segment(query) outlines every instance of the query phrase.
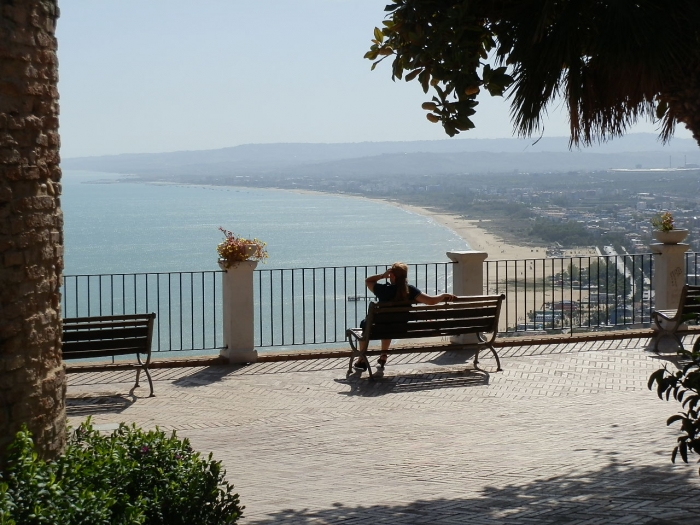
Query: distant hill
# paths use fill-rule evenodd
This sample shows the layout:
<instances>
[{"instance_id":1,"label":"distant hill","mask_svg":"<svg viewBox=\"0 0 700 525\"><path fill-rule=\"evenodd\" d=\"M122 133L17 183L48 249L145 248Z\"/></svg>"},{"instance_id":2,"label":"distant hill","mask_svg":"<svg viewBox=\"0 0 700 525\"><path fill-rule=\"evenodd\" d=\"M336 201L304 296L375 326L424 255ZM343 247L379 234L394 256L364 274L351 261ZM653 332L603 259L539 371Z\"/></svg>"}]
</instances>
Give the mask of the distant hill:
<instances>
[{"instance_id":1,"label":"distant hill","mask_svg":"<svg viewBox=\"0 0 700 525\"><path fill-rule=\"evenodd\" d=\"M276 144L252 144L213 150L142 154L131 154L63 159L61 165L65 169L98 171L159 177L216 175L224 176L272 174L276 176L307 175L342 176L396 174L423 174L551 171L558 172L644 167L649 168L680 167L687 163L700 164L700 149L693 139L673 139L669 145L663 146L654 134L631 134L607 143L589 148L569 150L567 137L532 139L450 139L434 141L394 142L376 142L325 144L288 143Z\"/></svg>"}]
</instances>

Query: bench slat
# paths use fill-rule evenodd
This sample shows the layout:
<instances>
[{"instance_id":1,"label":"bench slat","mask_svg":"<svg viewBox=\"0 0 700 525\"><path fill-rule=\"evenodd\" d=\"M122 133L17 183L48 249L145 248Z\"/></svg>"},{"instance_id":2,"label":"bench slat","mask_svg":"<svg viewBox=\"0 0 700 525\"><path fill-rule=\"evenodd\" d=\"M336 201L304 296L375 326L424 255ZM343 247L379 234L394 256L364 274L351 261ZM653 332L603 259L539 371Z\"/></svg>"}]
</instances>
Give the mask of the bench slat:
<instances>
[{"instance_id":1,"label":"bench slat","mask_svg":"<svg viewBox=\"0 0 700 525\"><path fill-rule=\"evenodd\" d=\"M140 320L122 321L107 321L99 323L95 322L85 323L80 323L73 320L63 320L63 326L65 331L71 331L95 329L107 329L133 327L148 327L151 321L147 320Z\"/></svg>"},{"instance_id":2,"label":"bench slat","mask_svg":"<svg viewBox=\"0 0 700 525\"><path fill-rule=\"evenodd\" d=\"M479 299L478 301L446 303L442 304L432 305L416 304L410 305L391 303L381 303L380 312L417 312L423 310L436 313L441 311L464 310L481 307L498 307L499 300L485 300ZM379 304L377 303L369 303L372 304Z\"/></svg>"},{"instance_id":3,"label":"bench slat","mask_svg":"<svg viewBox=\"0 0 700 525\"><path fill-rule=\"evenodd\" d=\"M376 335L377 339L406 339L425 338L447 336L455 336L470 333L475 333L488 332L489 330L485 327L481 330L466 331L462 328L425 329L417 330L402 334L380 333Z\"/></svg>"},{"instance_id":4,"label":"bench slat","mask_svg":"<svg viewBox=\"0 0 700 525\"><path fill-rule=\"evenodd\" d=\"M73 351L69 350L66 354L64 351L64 358L73 359L84 359L106 357L112 357L128 355L145 354L149 352L143 348L127 347L117 348L113 349L107 354L102 350L87 350Z\"/></svg>"},{"instance_id":5,"label":"bench slat","mask_svg":"<svg viewBox=\"0 0 700 525\"><path fill-rule=\"evenodd\" d=\"M148 325L141 327L117 328L113 329L97 328L91 328L83 330L74 330L64 331L63 339L64 343L68 342L85 341L94 341L108 339L115 339L141 337L147 337L148 333Z\"/></svg>"},{"instance_id":6,"label":"bench slat","mask_svg":"<svg viewBox=\"0 0 700 525\"><path fill-rule=\"evenodd\" d=\"M144 320L155 319L156 313L150 313L148 314L127 314L104 316L80 317L66 318L62 319L64 323L72 323L76 322L81 324L117 322L127 320Z\"/></svg>"},{"instance_id":7,"label":"bench slat","mask_svg":"<svg viewBox=\"0 0 700 525\"><path fill-rule=\"evenodd\" d=\"M402 322L402 319L387 323L375 323L371 328L371 336L379 330L393 330L398 332L403 331L409 332L424 329L455 328L461 327L469 331L473 331L476 327L494 326L494 320L493 316L483 316L466 319L450 319L446 320Z\"/></svg>"},{"instance_id":8,"label":"bench slat","mask_svg":"<svg viewBox=\"0 0 700 525\"><path fill-rule=\"evenodd\" d=\"M375 311L373 319L374 324L381 324L387 322L408 322L415 321L432 320L436 321L457 319L458 320L467 319L475 317L492 317L496 314L497 306L491 307L483 307L444 311L434 311L426 310L416 311L394 312Z\"/></svg>"},{"instance_id":9,"label":"bench slat","mask_svg":"<svg viewBox=\"0 0 700 525\"><path fill-rule=\"evenodd\" d=\"M126 348L131 348L136 349L140 353L148 352L150 348L150 342L147 336L142 336L128 339L108 339L92 341L66 342L63 346L64 355L86 350L102 351L105 356L109 356L114 351Z\"/></svg>"}]
</instances>

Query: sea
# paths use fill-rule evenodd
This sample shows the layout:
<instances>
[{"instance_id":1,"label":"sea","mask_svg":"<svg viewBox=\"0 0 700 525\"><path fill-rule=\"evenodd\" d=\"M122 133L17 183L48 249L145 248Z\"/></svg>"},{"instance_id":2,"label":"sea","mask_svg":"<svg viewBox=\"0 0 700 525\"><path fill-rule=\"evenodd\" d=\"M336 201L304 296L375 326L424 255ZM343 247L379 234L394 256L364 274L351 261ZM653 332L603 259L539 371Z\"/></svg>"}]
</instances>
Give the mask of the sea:
<instances>
[{"instance_id":1,"label":"sea","mask_svg":"<svg viewBox=\"0 0 700 525\"><path fill-rule=\"evenodd\" d=\"M256 296L256 345L263 351L281 348L311 349L307 341L343 341L345 326L356 326L366 310L363 277L397 261L413 264L449 262L445 252L469 249L459 235L430 218L379 200L339 195L234 187L146 183L124 181L124 175L64 170L61 203L64 215L64 277L63 310L66 317L157 311L154 347L164 356L192 354L187 349L214 349L222 347L220 288L216 288L214 271L218 271L216 247L224 238L219 226L248 238L256 238L266 242L270 259L260 265L258 286L269 291ZM337 284L349 298L361 297L351 304L344 295L328 296ZM338 271L295 270L331 267ZM375 269L344 269L344 267L379 266Z\"/></svg>"},{"instance_id":2,"label":"sea","mask_svg":"<svg viewBox=\"0 0 700 525\"><path fill-rule=\"evenodd\" d=\"M269 258L260 268L293 268L390 264L396 261L411 263L445 262L447 251L468 249L468 245L455 233L432 219L378 200L338 195L235 187L117 182L123 175L94 172L63 170L61 205L64 215L65 275L217 270L217 244L223 240L222 227L244 237L257 238L267 243Z\"/></svg>"}]
</instances>

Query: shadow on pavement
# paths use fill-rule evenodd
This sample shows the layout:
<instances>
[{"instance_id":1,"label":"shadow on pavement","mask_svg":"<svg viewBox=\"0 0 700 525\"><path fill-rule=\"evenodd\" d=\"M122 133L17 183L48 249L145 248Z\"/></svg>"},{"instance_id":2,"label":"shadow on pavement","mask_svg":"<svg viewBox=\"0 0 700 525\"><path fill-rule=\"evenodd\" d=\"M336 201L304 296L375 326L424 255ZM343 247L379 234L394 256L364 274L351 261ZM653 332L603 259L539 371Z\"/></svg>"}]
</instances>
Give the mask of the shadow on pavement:
<instances>
[{"instance_id":1,"label":"shadow on pavement","mask_svg":"<svg viewBox=\"0 0 700 525\"><path fill-rule=\"evenodd\" d=\"M343 379L334 379L338 383L351 386L350 392L339 392L340 395L369 397L395 393L403 393L436 389L453 388L458 388L488 385L490 376L488 372L476 369L466 370L438 371L427 373L404 374L398 373L390 375L383 375L375 373L375 380L370 379L367 375L362 376L358 373L353 373Z\"/></svg>"},{"instance_id":2,"label":"shadow on pavement","mask_svg":"<svg viewBox=\"0 0 700 525\"><path fill-rule=\"evenodd\" d=\"M523 485L510 484L500 488L488 487L477 494L464 497L414 501L406 504L365 506L351 503L358 497L348 493L348 502L340 502L327 509L288 509L250 520L245 523L259 525L285 523L293 523L297 525L350 523L354 525L381 523L402 524L512 524L533 523L542 524L583 523L629 523L637 525L700 525L697 502L700 495L700 480L694 467L686 466L637 467L613 462L598 471L558 476Z\"/></svg>"},{"instance_id":3,"label":"shadow on pavement","mask_svg":"<svg viewBox=\"0 0 700 525\"><path fill-rule=\"evenodd\" d=\"M235 366L208 366L197 370L192 374L181 376L172 382L173 385L183 387L194 387L207 385L219 382L234 374L245 367L242 365Z\"/></svg>"},{"instance_id":4,"label":"shadow on pavement","mask_svg":"<svg viewBox=\"0 0 700 525\"><path fill-rule=\"evenodd\" d=\"M133 395L128 398L121 395L106 395L104 396L80 397L66 398L66 414L70 417L83 417L98 414L102 414L111 413L116 414L121 413L132 405L137 400Z\"/></svg>"}]
</instances>

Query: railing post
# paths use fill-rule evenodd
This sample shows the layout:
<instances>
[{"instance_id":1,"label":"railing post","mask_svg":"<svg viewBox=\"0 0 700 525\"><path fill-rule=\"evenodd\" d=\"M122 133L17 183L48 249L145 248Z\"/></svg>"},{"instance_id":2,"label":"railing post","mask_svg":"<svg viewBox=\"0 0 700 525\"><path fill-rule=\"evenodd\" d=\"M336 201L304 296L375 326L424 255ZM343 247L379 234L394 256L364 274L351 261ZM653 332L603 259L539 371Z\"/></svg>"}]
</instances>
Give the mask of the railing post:
<instances>
[{"instance_id":1,"label":"railing post","mask_svg":"<svg viewBox=\"0 0 700 525\"><path fill-rule=\"evenodd\" d=\"M488 258L488 253L479 251L459 251L457 252L447 252L446 254L450 260L454 262L453 269L453 294L460 296L466 296L483 295L484 291L483 262ZM474 333L451 337L451 342L457 344L468 344L478 342L478 339Z\"/></svg>"},{"instance_id":2,"label":"railing post","mask_svg":"<svg viewBox=\"0 0 700 525\"><path fill-rule=\"evenodd\" d=\"M221 348L220 355L228 359L231 364L256 362L257 358L257 352L254 347L254 301L253 272L257 265L256 261L242 261L227 269L220 265L224 271L222 278L223 296L223 343L225 348Z\"/></svg>"},{"instance_id":3,"label":"railing post","mask_svg":"<svg viewBox=\"0 0 700 525\"><path fill-rule=\"evenodd\" d=\"M675 309L678 305L682 288L686 280L686 271L685 252L689 250L689 245L685 243L671 244L652 243L650 247L654 258L654 272L653 276L654 290L654 310Z\"/></svg>"}]
</instances>

